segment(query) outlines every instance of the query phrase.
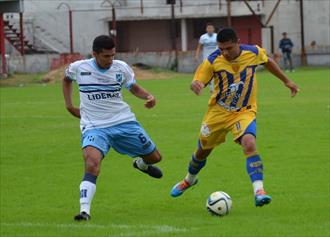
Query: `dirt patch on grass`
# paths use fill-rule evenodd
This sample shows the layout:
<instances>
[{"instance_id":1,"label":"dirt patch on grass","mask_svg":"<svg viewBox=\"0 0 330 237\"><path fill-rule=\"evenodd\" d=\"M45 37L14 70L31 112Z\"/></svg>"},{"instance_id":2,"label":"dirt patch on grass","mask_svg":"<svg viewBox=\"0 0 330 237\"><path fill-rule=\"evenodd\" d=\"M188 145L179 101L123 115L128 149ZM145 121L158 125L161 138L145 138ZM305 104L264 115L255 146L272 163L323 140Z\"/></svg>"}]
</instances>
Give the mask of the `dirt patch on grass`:
<instances>
[{"instance_id":1,"label":"dirt patch on grass","mask_svg":"<svg viewBox=\"0 0 330 237\"><path fill-rule=\"evenodd\" d=\"M20 87L31 84L36 84L41 83L43 76L44 78L45 73L38 73L36 74L17 74L9 75L7 78L3 79L5 78L0 79L0 87L13 87L18 86Z\"/></svg>"},{"instance_id":2,"label":"dirt patch on grass","mask_svg":"<svg viewBox=\"0 0 330 237\"><path fill-rule=\"evenodd\" d=\"M168 79L177 75L177 74L178 73L167 70L150 68L152 69L142 69L138 67L134 66L132 66L132 68L135 74L135 78L138 80L142 80L163 79ZM59 81L63 79L64 72L67 66L64 66L60 68L52 71L51 71L45 75L42 79L43 84L44 83L53 83L57 81Z\"/></svg>"},{"instance_id":3,"label":"dirt patch on grass","mask_svg":"<svg viewBox=\"0 0 330 237\"><path fill-rule=\"evenodd\" d=\"M29 84L39 83L52 84L58 82L62 80L64 75L64 72L67 66L64 66L58 69L54 70L47 73L31 74L16 74L12 75L5 79L0 79L0 86L23 86ZM135 78L138 80L153 80L170 79L181 74L172 71L161 69L155 68L147 69L143 69L135 66L131 66L135 74Z\"/></svg>"}]
</instances>

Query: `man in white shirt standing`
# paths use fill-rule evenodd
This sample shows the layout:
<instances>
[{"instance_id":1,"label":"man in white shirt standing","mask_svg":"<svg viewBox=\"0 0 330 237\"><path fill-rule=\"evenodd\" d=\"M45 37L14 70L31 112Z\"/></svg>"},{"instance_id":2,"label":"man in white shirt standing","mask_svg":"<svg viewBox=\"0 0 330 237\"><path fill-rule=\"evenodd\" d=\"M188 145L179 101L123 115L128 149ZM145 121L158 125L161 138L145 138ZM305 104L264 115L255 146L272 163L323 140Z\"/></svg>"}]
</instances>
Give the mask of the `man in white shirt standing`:
<instances>
[{"instance_id":1,"label":"man in white shirt standing","mask_svg":"<svg viewBox=\"0 0 330 237\"><path fill-rule=\"evenodd\" d=\"M215 29L214 25L211 23L207 23L206 26L206 33L201 36L197 47L195 57L195 61L198 62L200 55L201 49L202 51L203 61L212 53L218 48L216 39L218 34L214 33ZM214 90L214 80L212 79L209 84L209 87L211 94Z\"/></svg>"},{"instance_id":2,"label":"man in white shirt standing","mask_svg":"<svg viewBox=\"0 0 330 237\"><path fill-rule=\"evenodd\" d=\"M69 65L65 72L65 76L62 83L64 97L67 110L74 116L80 119L80 126L82 134L81 146L83 151L83 156L85 164L85 173L82 181L80 185L80 213L73 218L77 221L86 221L90 220L90 208L93 197L96 190L96 180L100 172L101 162L111 148L122 154L128 155L132 157L140 157L133 161L133 167L155 178L162 178L162 172L158 167L151 165L161 161L161 155L153 142L142 127L137 121L128 104L123 101L121 90L124 87L137 97L146 101L144 106L148 109L154 107L156 103L155 97L136 83L133 70L124 62L119 60L113 60L116 52L114 41L110 36L102 35L95 38L93 42L93 58L91 59L77 61ZM74 107L72 100L72 81L78 83L80 99L80 108Z\"/></svg>"}]
</instances>

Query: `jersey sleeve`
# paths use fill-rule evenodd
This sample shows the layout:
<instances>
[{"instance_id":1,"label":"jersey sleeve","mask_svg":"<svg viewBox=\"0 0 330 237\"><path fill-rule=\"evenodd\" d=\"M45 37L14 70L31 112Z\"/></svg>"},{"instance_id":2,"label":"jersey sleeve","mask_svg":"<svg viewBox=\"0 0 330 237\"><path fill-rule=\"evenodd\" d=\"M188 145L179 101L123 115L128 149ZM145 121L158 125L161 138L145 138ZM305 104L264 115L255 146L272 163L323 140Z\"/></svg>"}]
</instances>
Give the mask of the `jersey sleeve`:
<instances>
[{"instance_id":1,"label":"jersey sleeve","mask_svg":"<svg viewBox=\"0 0 330 237\"><path fill-rule=\"evenodd\" d=\"M78 64L79 66L78 62L74 62L76 63L71 63L66 69L64 74L65 78L70 80L75 81L77 80L78 68Z\"/></svg>"},{"instance_id":2,"label":"jersey sleeve","mask_svg":"<svg viewBox=\"0 0 330 237\"><path fill-rule=\"evenodd\" d=\"M204 40L205 42L203 35L202 35L199 40L199 44L203 45L205 43Z\"/></svg>"},{"instance_id":3,"label":"jersey sleeve","mask_svg":"<svg viewBox=\"0 0 330 237\"><path fill-rule=\"evenodd\" d=\"M135 76L133 69L128 65L125 62L123 70L124 75L124 79L123 84L124 85L126 89L130 90L132 86L136 83Z\"/></svg>"},{"instance_id":4,"label":"jersey sleeve","mask_svg":"<svg viewBox=\"0 0 330 237\"><path fill-rule=\"evenodd\" d=\"M205 84L206 84L212 79L214 72L213 67L209 60L207 59L205 59L202 64L199 65L195 73L193 80L196 80L201 82Z\"/></svg>"},{"instance_id":5,"label":"jersey sleeve","mask_svg":"<svg viewBox=\"0 0 330 237\"><path fill-rule=\"evenodd\" d=\"M266 53L266 50L265 49L258 46L256 46L258 50L257 60L257 64L264 64L268 62L268 57Z\"/></svg>"}]
</instances>

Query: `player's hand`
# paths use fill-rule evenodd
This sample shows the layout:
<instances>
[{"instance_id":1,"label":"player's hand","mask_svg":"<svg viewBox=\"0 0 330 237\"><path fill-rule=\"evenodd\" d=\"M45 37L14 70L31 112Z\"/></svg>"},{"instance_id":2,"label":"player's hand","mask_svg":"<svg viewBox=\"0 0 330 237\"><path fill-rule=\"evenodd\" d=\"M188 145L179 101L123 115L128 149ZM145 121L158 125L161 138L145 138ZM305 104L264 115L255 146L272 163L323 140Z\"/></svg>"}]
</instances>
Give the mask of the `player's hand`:
<instances>
[{"instance_id":1,"label":"player's hand","mask_svg":"<svg viewBox=\"0 0 330 237\"><path fill-rule=\"evenodd\" d=\"M191 89L195 94L200 95L201 95L202 91L204 87L204 84L202 82L194 80L191 84Z\"/></svg>"},{"instance_id":2,"label":"player's hand","mask_svg":"<svg viewBox=\"0 0 330 237\"><path fill-rule=\"evenodd\" d=\"M80 109L72 106L68 106L67 109L72 115L78 118L81 118L80 113Z\"/></svg>"},{"instance_id":3,"label":"player's hand","mask_svg":"<svg viewBox=\"0 0 330 237\"><path fill-rule=\"evenodd\" d=\"M145 107L149 109L155 106L156 102L156 100L154 96L150 95L147 97L147 100L145 104Z\"/></svg>"},{"instance_id":4,"label":"player's hand","mask_svg":"<svg viewBox=\"0 0 330 237\"><path fill-rule=\"evenodd\" d=\"M289 88L291 91L291 97L294 97L299 91L299 90L298 86L291 81L289 81L285 83L285 86Z\"/></svg>"}]
</instances>

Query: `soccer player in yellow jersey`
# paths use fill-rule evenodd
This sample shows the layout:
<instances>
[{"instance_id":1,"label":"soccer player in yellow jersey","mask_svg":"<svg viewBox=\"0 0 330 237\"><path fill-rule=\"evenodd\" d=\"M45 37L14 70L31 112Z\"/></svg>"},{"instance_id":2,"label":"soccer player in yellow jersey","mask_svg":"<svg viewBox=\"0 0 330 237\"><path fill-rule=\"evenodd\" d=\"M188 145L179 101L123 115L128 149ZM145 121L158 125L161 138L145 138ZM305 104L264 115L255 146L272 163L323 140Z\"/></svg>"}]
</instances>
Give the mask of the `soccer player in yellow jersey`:
<instances>
[{"instance_id":1,"label":"soccer player in yellow jersey","mask_svg":"<svg viewBox=\"0 0 330 237\"><path fill-rule=\"evenodd\" d=\"M191 85L191 89L195 94L200 95L203 89L213 77L215 81L215 89L209 101L209 106L202 122L197 150L194 153L188 167L188 173L184 179L173 187L171 191L171 196L175 197L179 196L186 190L197 183L197 175L201 169L205 166L207 157L215 147L224 142L228 131L233 134L235 142L241 146L246 157L246 168L254 189L255 201L255 206L262 206L271 202L271 197L266 194L263 185L263 164L256 148L256 113L257 109L256 102L257 85L256 80L256 67L259 65L264 65L266 69L282 81L285 86L290 89L292 98L299 91L298 87L291 81L287 77L274 61L266 55L265 49L256 46L240 44L235 31L230 28L225 28L220 30L217 36L218 49L214 52L198 67Z\"/></svg>"}]
</instances>

